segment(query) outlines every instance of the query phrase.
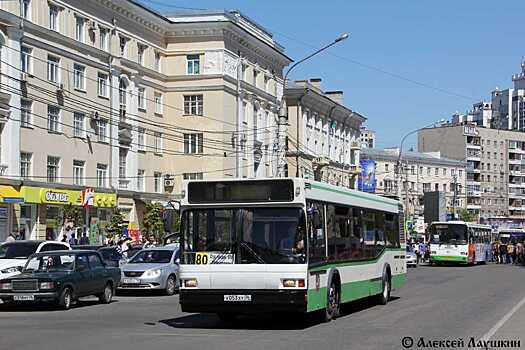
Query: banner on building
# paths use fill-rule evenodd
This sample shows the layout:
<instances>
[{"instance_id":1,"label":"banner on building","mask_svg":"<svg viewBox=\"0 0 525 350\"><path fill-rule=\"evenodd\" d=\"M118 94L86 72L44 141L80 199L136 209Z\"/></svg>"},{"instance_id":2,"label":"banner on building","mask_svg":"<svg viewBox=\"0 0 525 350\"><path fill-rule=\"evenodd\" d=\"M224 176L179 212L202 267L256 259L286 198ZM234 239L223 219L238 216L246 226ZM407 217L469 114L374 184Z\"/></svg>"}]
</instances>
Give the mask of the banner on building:
<instances>
[{"instance_id":1,"label":"banner on building","mask_svg":"<svg viewBox=\"0 0 525 350\"><path fill-rule=\"evenodd\" d=\"M360 160L361 172L358 179L358 189L361 191L371 193L375 193L376 189L376 165L375 161L366 159Z\"/></svg>"}]
</instances>

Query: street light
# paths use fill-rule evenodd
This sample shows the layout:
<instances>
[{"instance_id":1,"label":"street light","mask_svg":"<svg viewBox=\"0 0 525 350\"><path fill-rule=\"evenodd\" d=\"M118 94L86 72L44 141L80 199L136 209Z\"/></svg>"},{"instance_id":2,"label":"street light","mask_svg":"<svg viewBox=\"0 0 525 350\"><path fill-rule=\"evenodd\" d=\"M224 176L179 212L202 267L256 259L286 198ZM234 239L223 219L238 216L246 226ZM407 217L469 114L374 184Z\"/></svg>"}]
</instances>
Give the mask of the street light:
<instances>
[{"instance_id":1,"label":"street light","mask_svg":"<svg viewBox=\"0 0 525 350\"><path fill-rule=\"evenodd\" d=\"M333 41L293 64L287 71L284 77L283 86L283 94L280 105L278 126L279 142L278 174L278 177L284 177L285 163L286 165L285 157L286 127L288 116L288 112L287 108L284 94L285 94L287 78L291 71L300 64L306 61L316 55L336 44L348 38L350 36L346 33L343 33L337 38Z\"/></svg>"}]
</instances>

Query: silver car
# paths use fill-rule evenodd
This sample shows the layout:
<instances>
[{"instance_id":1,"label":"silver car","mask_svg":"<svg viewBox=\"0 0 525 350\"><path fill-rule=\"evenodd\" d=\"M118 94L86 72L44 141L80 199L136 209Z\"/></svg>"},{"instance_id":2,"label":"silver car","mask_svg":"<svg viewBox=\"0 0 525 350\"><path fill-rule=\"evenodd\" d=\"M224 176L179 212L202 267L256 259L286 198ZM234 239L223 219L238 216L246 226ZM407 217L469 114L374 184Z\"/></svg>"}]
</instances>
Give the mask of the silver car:
<instances>
[{"instance_id":1,"label":"silver car","mask_svg":"<svg viewBox=\"0 0 525 350\"><path fill-rule=\"evenodd\" d=\"M121 266L122 275L121 282L118 288L123 290L128 289L164 290L166 295L173 295L177 288L178 283L179 259L179 249L172 246L166 246L164 247L156 247L144 249L134 255L125 265Z\"/></svg>"},{"instance_id":2,"label":"silver car","mask_svg":"<svg viewBox=\"0 0 525 350\"><path fill-rule=\"evenodd\" d=\"M412 267L417 267L417 256L412 250L409 246L407 246L406 251L405 259L407 267L414 266Z\"/></svg>"}]
</instances>

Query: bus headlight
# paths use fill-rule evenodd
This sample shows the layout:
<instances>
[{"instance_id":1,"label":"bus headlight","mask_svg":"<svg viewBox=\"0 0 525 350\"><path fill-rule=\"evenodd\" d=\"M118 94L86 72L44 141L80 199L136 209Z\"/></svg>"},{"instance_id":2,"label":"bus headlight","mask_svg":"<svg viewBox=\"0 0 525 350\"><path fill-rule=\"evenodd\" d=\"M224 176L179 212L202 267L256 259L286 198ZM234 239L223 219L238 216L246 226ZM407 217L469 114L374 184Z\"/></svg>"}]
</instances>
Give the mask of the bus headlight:
<instances>
[{"instance_id":1,"label":"bus headlight","mask_svg":"<svg viewBox=\"0 0 525 350\"><path fill-rule=\"evenodd\" d=\"M468 253L466 252L462 252L459 254L464 255L468 255Z\"/></svg>"},{"instance_id":2,"label":"bus headlight","mask_svg":"<svg viewBox=\"0 0 525 350\"><path fill-rule=\"evenodd\" d=\"M436 251L431 251L431 254L436 254Z\"/></svg>"},{"instance_id":3,"label":"bus headlight","mask_svg":"<svg viewBox=\"0 0 525 350\"><path fill-rule=\"evenodd\" d=\"M184 287L189 288L196 288L198 286L197 279L193 278L194 279L188 279L184 280Z\"/></svg>"},{"instance_id":4,"label":"bus headlight","mask_svg":"<svg viewBox=\"0 0 525 350\"><path fill-rule=\"evenodd\" d=\"M294 287L304 288L305 286L305 280L303 279L283 279L282 282L283 287L288 288L296 288Z\"/></svg>"}]
</instances>

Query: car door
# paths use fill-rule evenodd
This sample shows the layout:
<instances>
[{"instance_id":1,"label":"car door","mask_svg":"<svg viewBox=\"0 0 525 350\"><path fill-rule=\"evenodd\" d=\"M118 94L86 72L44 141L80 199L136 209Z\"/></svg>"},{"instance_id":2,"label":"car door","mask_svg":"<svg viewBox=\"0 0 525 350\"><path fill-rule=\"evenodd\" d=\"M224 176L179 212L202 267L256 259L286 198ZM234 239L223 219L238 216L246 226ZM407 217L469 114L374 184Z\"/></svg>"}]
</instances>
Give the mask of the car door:
<instances>
[{"instance_id":1,"label":"car door","mask_svg":"<svg viewBox=\"0 0 525 350\"><path fill-rule=\"evenodd\" d=\"M87 254L80 254L76 256L75 263L75 272L76 292L77 296L83 296L90 295L94 289L93 280L93 275L90 269Z\"/></svg>"},{"instance_id":2,"label":"car door","mask_svg":"<svg viewBox=\"0 0 525 350\"><path fill-rule=\"evenodd\" d=\"M103 291L107 277L107 271L98 254L94 253L88 254L88 259L92 276L92 283L93 293L100 293Z\"/></svg>"}]
</instances>

